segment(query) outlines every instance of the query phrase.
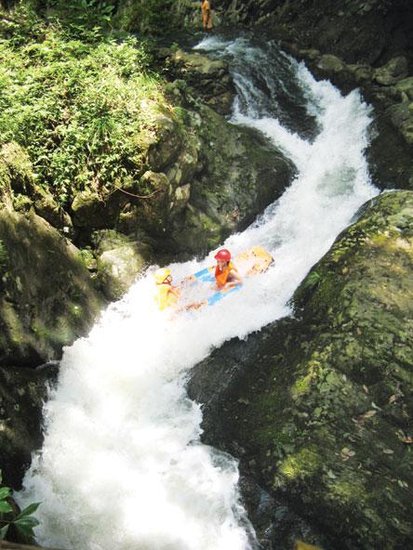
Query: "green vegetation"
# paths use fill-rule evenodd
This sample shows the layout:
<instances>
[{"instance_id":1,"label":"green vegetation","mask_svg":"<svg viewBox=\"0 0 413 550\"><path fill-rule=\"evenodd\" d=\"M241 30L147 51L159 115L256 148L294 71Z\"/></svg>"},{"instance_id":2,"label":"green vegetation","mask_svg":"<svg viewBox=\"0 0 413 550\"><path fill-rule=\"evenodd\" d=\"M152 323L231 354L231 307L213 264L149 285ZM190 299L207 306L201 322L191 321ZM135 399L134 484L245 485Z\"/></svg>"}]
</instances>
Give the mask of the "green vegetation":
<instances>
[{"instance_id":1,"label":"green vegetation","mask_svg":"<svg viewBox=\"0 0 413 550\"><path fill-rule=\"evenodd\" d=\"M120 2L120 6L118 11L114 18L116 24L121 28L131 31L138 31L145 34L160 35L180 26L181 22L178 16L178 7L176 0L125 0Z\"/></svg>"},{"instance_id":2,"label":"green vegetation","mask_svg":"<svg viewBox=\"0 0 413 550\"><path fill-rule=\"evenodd\" d=\"M37 183L48 188L61 205L67 205L76 192L91 188L103 197L116 187L126 187L140 194L145 194L145 183L139 186L145 163L145 152L153 139L154 119L162 112L172 112L172 108L164 97L161 82L149 68L151 58L147 43L130 36L121 38L117 35L103 32L102 27L92 27L72 24L64 26L58 21L45 23L31 14L30 34L27 28L27 16L21 25L12 24L0 32L0 147L13 141L26 150L33 166Z\"/></svg>"},{"instance_id":3,"label":"green vegetation","mask_svg":"<svg viewBox=\"0 0 413 550\"><path fill-rule=\"evenodd\" d=\"M15 538L20 542L26 542L31 543L34 539L33 528L39 524L38 520L32 515L37 509L40 503L32 503L21 511L17 511L17 508L11 500L11 488L2 485L1 480L1 470L0 473L0 540L4 540L9 531L13 533L13 538Z\"/></svg>"}]
</instances>

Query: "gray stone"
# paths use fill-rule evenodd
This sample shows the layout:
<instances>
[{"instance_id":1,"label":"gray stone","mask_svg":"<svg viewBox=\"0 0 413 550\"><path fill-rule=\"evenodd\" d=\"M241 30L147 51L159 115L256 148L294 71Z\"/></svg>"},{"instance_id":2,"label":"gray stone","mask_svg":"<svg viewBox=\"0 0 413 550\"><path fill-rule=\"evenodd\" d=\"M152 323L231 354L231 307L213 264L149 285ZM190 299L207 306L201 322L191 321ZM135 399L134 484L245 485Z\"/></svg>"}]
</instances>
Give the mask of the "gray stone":
<instances>
[{"instance_id":1,"label":"gray stone","mask_svg":"<svg viewBox=\"0 0 413 550\"><path fill-rule=\"evenodd\" d=\"M383 66L375 70L374 75L374 80L378 83L384 86L388 86L394 84L400 80L404 79L408 73L408 62L405 56L399 56L392 59L387 63Z\"/></svg>"}]
</instances>

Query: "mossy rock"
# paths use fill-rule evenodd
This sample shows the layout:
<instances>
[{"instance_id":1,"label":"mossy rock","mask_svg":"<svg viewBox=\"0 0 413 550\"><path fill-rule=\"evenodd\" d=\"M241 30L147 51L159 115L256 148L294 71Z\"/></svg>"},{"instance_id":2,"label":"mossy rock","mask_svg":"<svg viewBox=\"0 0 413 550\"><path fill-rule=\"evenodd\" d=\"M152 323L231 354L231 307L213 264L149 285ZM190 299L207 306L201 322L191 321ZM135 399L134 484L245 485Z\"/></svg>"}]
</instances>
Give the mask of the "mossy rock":
<instances>
[{"instance_id":1,"label":"mossy rock","mask_svg":"<svg viewBox=\"0 0 413 550\"><path fill-rule=\"evenodd\" d=\"M292 179L295 173L295 168L289 160L258 132L245 127L239 127L229 124L223 117L206 106L199 109L199 117L194 113L189 122L197 129L197 134L200 144L198 169L191 183L190 197L186 207L179 215L171 217L172 227L172 236L165 235L168 244L171 240L173 247L192 254L203 253L218 245L232 232L245 229L263 209L281 195Z\"/></svg>"},{"instance_id":2,"label":"mossy rock","mask_svg":"<svg viewBox=\"0 0 413 550\"><path fill-rule=\"evenodd\" d=\"M109 300L116 300L122 297L152 258L152 250L147 244L134 240L113 230L105 230L94 233L94 240L97 245L96 255L97 257L97 281L106 296Z\"/></svg>"},{"instance_id":3,"label":"mossy rock","mask_svg":"<svg viewBox=\"0 0 413 550\"><path fill-rule=\"evenodd\" d=\"M342 60L333 55L327 54L321 56L318 62L318 66L321 70L329 72L337 73L343 71L345 67L345 65Z\"/></svg>"},{"instance_id":4,"label":"mossy rock","mask_svg":"<svg viewBox=\"0 0 413 550\"><path fill-rule=\"evenodd\" d=\"M215 110L219 113L225 115L230 113L233 100L235 96L235 87L230 73L228 64L222 60L213 59L199 52L187 52L181 49L174 51L172 50L160 51L167 77L174 80L184 79L186 83L197 97L201 98L204 103Z\"/></svg>"},{"instance_id":5,"label":"mossy rock","mask_svg":"<svg viewBox=\"0 0 413 550\"><path fill-rule=\"evenodd\" d=\"M49 191L49 190L38 185L34 185L31 195L33 198L33 205L36 213L47 221L54 227L63 231L67 235L71 235L73 228L73 224L70 216L57 202Z\"/></svg>"},{"instance_id":6,"label":"mossy rock","mask_svg":"<svg viewBox=\"0 0 413 550\"><path fill-rule=\"evenodd\" d=\"M3 209L0 213L0 237L5 253L5 260L2 265L0 316L1 333L0 338L0 364L33 366L61 356L63 346L70 344L90 327L100 310L103 300L95 290L89 274L80 257L79 250L42 218L38 216L32 211L26 215Z\"/></svg>"},{"instance_id":7,"label":"mossy rock","mask_svg":"<svg viewBox=\"0 0 413 550\"><path fill-rule=\"evenodd\" d=\"M383 66L375 70L373 78L378 83L382 85L387 86L394 84L403 79L408 75L408 60L403 56L398 56L390 60Z\"/></svg>"},{"instance_id":8,"label":"mossy rock","mask_svg":"<svg viewBox=\"0 0 413 550\"><path fill-rule=\"evenodd\" d=\"M21 146L14 142L10 142L3 144L0 150L0 159L8 169L10 182L13 190L18 193L28 193L28 187L32 185L34 177L32 164L26 151Z\"/></svg>"},{"instance_id":9,"label":"mossy rock","mask_svg":"<svg viewBox=\"0 0 413 550\"><path fill-rule=\"evenodd\" d=\"M118 216L118 204L117 197L111 196L108 201L101 194L91 189L80 192L76 194L71 205L73 225L77 228L82 229L86 229L91 232L96 229L110 228L114 226Z\"/></svg>"},{"instance_id":10,"label":"mossy rock","mask_svg":"<svg viewBox=\"0 0 413 550\"><path fill-rule=\"evenodd\" d=\"M403 94L405 94L406 99L413 101L413 76L409 77L401 80L399 80L395 86L398 91Z\"/></svg>"}]
</instances>

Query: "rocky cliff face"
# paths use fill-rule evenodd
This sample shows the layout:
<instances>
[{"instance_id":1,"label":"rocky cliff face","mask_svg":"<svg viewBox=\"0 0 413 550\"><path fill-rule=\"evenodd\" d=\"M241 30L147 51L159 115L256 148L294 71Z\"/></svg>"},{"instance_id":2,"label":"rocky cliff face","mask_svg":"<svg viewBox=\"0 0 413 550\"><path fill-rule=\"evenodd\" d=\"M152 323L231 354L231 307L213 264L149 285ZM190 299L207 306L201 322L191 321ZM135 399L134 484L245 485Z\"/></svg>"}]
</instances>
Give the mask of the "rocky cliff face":
<instances>
[{"instance_id":1,"label":"rocky cliff face","mask_svg":"<svg viewBox=\"0 0 413 550\"><path fill-rule=\"evenodd\" d=\"M376 183L383 188L413 188L413 140L412 135L413 121L412 96L413 54L413 4L407 0L348 0L339 4L323 0L263 0L259 2L250 2L246 0L223 0L217 8L221 15L221 23L231 23L257 27L268 37L281 41L285 49L300 59L304 59L314 73L321 78L328 78L345 92L360 87L367 101L374 106L376 115L372 131L369 155L371 171Z\"/></svg>"},{"instance_id":2,"label":"rocky cliff face","mask_svg":"<svg viewBox=\"0 0 413 550\"><path fill-rule=\"evenodd\" d=\"M243 342L236 341L229 343L195 368L188 386L190 396L204 404L205 441L239 456L244 474L253 476L275 499L271 514L257 521L260 536L264 544L279 544L276 531L268 541L268 533L277 521L277 511L284 502L328 536L322 541L325 548L403 548L413 540L410 512L411 489L413 481L411 419L412 415L413 349L412 305L413 197L413 192L393 192L373 200L356 223L339 236L329 253L314 267L294 296L296 318L278 322Z\"/></svg>"},{"instance_id":3,"label":"rocky cliff face","mask_svg":"<svg viewBox=\"0 0 413 550\"><path fill-rule=\"evenodd\" d=\"M413 30L412 17L412 6L410 0L347 0L338 4L325 0L263 0L256 2L245 0L223 0L219 4L219 9L225 13L225 17L233 22L262 25L268 29L272 28L299 43L303 48L316 47L324 53L331 53L341 58L347 63L365 63L376 66L382 65L394 56L406 51L411 51L411 34Z\"/></svg>"}]
</instances>

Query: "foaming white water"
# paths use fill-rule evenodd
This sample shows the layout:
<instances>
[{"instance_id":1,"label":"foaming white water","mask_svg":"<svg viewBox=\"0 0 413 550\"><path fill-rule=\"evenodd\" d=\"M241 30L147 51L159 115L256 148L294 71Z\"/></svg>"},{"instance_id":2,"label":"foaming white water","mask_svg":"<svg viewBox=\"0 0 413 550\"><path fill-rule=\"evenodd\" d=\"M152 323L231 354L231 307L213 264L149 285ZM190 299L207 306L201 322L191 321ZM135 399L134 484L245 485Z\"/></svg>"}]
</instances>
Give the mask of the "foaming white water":
<instances>
[{"instance_id":1,"label":"foaming white water","mask_svg":"<svg viewBox=\"0 0 413 550\"><path fill-rule=\"evenodd\" d=\"M187 398L184 387L185 373L215 347L235 336L242 338L271 321L288 313L287 301L306 273L329 247L336 236L350 221L358 207L377 192L370 184L363 152L370 113L356 92L344 98L327 82L316 83L303 66L295 66L298 81L309 99L309 111L315 113L320 131L311 143L288 130L265 112L260 117L259 92L250 100L251 108L234 112L234 123L254 126L285 151L297 166L297 177L278 202L269 207L260 219L244 232L230 237L225 244L236 254L255 244L262 244L277 258L274 266L264 275L246 281L242 289L213 306L194 312L171 315L158 312L152 299L153 285L150 273L138 281L124 299L108 308L89 336L65 350L58 384L45 409L46 435L42 454L36 457L24 480L25 490L18 496L22 502L43 501L37 515L41 523L37 533L40 544L78 550L140 549L161 550L246 550L253 544L251 531L238 497L238 472L235 460L199 443L201 408ZM209 40L204 46L238 55L247 48L251 63L255 62L254 49L245 43ZM172 267L176 281L212 262L212 254L203 261L177 264ZM196 299L202 290L192 286L187 293ZM248 78L237 78L239 88Z\"/></svg>"}]
</instances>

